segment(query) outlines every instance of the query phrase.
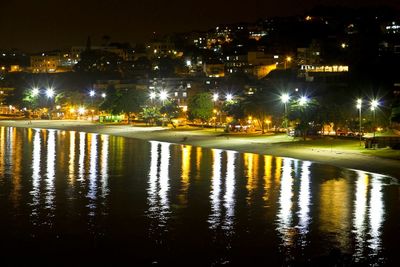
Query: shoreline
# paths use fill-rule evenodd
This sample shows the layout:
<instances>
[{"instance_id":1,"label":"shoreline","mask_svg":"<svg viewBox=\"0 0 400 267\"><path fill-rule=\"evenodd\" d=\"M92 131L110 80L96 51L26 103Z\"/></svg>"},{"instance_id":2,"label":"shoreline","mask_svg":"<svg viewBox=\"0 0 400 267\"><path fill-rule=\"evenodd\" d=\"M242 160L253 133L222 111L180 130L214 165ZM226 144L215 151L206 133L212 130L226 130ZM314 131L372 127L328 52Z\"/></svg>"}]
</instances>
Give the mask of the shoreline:
<instances>
[{"instance_id":1,"label":"shoreline","mask_svg":"<svg viewBox=\"0 0 400 267\"><path fill-rule=\"evenodd\" d=\"M334 148L322 148L305 146L301 144L290 144L291 138L283 136L278 137L264 136L257 136L225 135L220 128L218 131L206 131L203 129L193 129L181 128L173 129L164 127L137 127L130 125L107 125L97 124L86 121L60 121L30 120L14 121L0 121L0 127L41 128L104 134L150 141L150 140L210 148L229 150L234 150L243 153L254 153L262 155L269 155L279 157L284 157L310 161L321 164L332 165L338 167L375 173L389 176L400 179L400 160L388 159L364 154L357 152Z\"/></svg>"}]
</instances>

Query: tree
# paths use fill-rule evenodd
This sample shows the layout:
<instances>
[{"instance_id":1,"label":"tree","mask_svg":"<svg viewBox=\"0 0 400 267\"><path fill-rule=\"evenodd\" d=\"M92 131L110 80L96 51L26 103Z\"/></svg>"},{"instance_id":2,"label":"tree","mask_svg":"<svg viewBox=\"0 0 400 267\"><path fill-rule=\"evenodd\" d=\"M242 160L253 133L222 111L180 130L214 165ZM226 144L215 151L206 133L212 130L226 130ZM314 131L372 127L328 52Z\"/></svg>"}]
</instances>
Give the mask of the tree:
<instances>
[{"instance_id":1,"label":"tree","mask_svg":"<svg viewBox=\"0 0 400 267\"><path fill-rule=\"evenodd\" d=\"M265 125L268 118L270 117L271 113L270 105L268 97L265 92L264 93L261 89L260 91L256 91L253 95L248 96L243 102L243 106L244 112L248 115L250 115L257 119L260 125L262 130L262 134L266 133L265 132Z\"/></svg>"},{"instance_id":2,"label":"tree","mask_svg":"<svg viewBox=\"0 0 400 267\"><path fill-rule=\"evenodd\" d=\"M140 115L148 124L153 125L155 121L161 117L160 111L158 107L143 107L141 112Z\"/></svg>"},{"instance_id":3,"label":"tree","mask_svg":"<svg viewBox=\"0 0 400 267\"><path fill-rule=\"evenodd\" d=\"M164 118L168 120L175 129L176 127L177 126L173 123L172 119L177 118L179 117L181 110L177 102L175 101L169 101L160 109L160 113L163 114Z\"/></svg>"},{"instance_id":4,"label":"tree","mask_svg":"<svg viewBox=\"0 0 400 267\"><path fill-rule=\"evenodd\" d=\"M188 109L189 119L191 120L195 119L199 119L203 122L207 121L212 117L213 113L213 106L212 95L209 93L199 93L188 99Z\"/></svg>"},{"instance_id":5,"label":"tree","mask_svg":"<svg viewBox=\"0 0 400 267\"><path fill-rule=\"evenodd\" d=\"M118 114L125 113L128 118L128 124L130 121L130 113L137 113L142 110L141 108L144 102L146 97L144 91L136 89L123 89L118 90L112 85L110 85L107 90L106 94L107 96L104 101L101 105L100 108L109 112L112 114Z\"/></svg>"},{"instance_id":6,"label":"tree","mask_svg":"<svg viewBox=\"0 0 400 267\"><path fill-rule=\"evenodd\" d=\"M297 127L296 127L301 133L305 141L309 131L315 123L317 119L317 111L319 104L316 98L310 99L303 97L291 102L289 115L292 120L298 120Z\"/></svg>"}]
</instances>

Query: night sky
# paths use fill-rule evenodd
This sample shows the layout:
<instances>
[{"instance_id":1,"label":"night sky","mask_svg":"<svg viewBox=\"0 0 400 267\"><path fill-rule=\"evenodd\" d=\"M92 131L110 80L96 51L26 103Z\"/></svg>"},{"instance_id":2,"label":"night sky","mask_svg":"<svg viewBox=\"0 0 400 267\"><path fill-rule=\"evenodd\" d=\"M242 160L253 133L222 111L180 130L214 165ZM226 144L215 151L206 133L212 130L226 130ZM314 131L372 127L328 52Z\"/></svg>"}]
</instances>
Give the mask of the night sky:
<instances>
[{"instance_id":1,"label":"night sky","mask_svg":"<svg viewBox=\"0 0 400 267\"><path fill-rule=\"evenodd\" d=\"M17 48L28 52L61 48L68 48L74 45L85 45L88 35L92 36L92 45L101 44L101 37L107 35L111 37L111 41L132 43L144 41L150 38L153 32L159 34L197 30L206 30L219 24L239 22L254 22L258 18L269 16L285 16L301 14L318 4L331 5L341 5L353 7L368 6L380 4L386 4L400 9L400 1L396 0L287 0L231 0L227 1L209 0L152 0L30 0L3 0L0 7L0 49L9 48Z\"/></svg>"}]
</instances>

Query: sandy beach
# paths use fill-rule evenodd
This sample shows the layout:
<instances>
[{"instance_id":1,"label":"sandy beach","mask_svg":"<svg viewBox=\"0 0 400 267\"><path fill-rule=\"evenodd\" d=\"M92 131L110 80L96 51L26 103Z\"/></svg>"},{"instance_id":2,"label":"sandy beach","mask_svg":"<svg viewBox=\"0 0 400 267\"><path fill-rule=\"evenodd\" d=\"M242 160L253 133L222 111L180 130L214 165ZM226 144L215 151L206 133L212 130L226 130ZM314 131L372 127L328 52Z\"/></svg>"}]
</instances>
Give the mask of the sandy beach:
<instances>
[{"instance_id":1,"label":"sandy beach","mask_svg":"<svg viewBox=\"0 0 400 267\"><path fill-rule=\"evenodd\" d=\"M0 126L22 127L29 128L41 128L78 131L111 135L144 140L151 140L190 145L208 148L215 148L270 155L282 157L287 157L310 161L342 167L387 175L400 179L400 160L380 158L375 156L365 155L358 151L351 151L334 147L328 148L315 148L307 146L292 144L288 145L292 139L283 135L277 136L262 136L224 135L221 129L214 131L191 128L183 128L173 129L165 127L143 127L128 125L105 125L93 123L86 121L55 121L37 120L25 121L0 121Z\"/></svg>"}]
</instances>

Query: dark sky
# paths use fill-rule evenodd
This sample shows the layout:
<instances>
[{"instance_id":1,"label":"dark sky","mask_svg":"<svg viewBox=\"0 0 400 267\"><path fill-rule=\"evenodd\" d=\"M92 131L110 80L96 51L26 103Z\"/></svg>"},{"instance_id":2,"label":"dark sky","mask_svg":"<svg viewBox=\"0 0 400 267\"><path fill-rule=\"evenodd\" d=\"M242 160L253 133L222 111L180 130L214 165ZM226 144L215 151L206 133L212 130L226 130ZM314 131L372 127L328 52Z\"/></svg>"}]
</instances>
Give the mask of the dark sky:
<instances>
[{"instance_id":1,"label":"dark sky","mask_svg":"<svg viewBox=\"0 0 400 267\"><path fill-rule=\"evenodd\" d=\"M91 36L93 45L100 44L102 35L109 35L112 41L125 41L133 43L147 40L155 31L159 34L195 30L206 30L222 23L243 22L250 22L265 16L284 16L302 14L317 4L332 5L342 5L354 7L385 4L400 8L400 0L394 0L270 0L140 0L3 0L0 6L0 49L7 48L16 48L28 51L36 51L60 48L67 48L74 45L85 45L87 36Z\"/></svg>"}]
</instances>

